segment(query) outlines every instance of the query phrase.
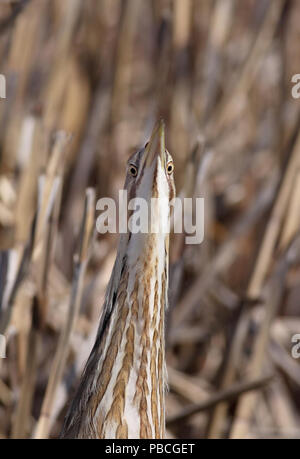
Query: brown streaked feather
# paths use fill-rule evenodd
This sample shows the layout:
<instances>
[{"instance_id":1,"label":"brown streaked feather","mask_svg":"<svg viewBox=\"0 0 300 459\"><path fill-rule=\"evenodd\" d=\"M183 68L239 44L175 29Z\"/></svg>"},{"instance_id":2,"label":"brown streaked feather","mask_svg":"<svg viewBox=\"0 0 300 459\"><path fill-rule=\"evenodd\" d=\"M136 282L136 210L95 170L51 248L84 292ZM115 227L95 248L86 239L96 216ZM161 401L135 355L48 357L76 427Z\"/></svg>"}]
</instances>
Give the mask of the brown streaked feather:
<instances>
[{"instance_id":1,"label":"brown streaked feather","mask_svg":"<svg viewBox=\"0 0 300 459\"><path fill-rule=\"evenodd\" d=\"M163 438L165 427L164 400L165 372L164 327L164 315L167 302L168 274L168 250L169 238L167 234L150 233L141 237L130 232L121 236L116 260L108 287L96 341L87 363L76 395L67 415L61 437L68 438L131 438L135 435L140 438ZM149 205L152 198L170 198L174 196L174 180L167 174L166 165L171 158L164 146L164 128L161 122L154 130L149 144L129 159L138 170L136 178L130 177L130 167L124 184L130 198L146 195ZM156 203L155 213L157 220L165 221L164 217L169 218L170 211L167 199L167 204Z\"/></svg>"}]
</instances>

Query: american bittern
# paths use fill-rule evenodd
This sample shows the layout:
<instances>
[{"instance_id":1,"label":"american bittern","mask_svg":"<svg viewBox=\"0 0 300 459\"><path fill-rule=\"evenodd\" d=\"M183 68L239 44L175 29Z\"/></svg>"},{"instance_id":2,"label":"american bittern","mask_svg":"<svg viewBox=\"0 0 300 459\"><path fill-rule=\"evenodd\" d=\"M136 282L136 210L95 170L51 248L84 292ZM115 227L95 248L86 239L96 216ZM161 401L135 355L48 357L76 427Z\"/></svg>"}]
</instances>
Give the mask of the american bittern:
<instances>
[{"instance_id":1,"label":"american bittern","mask_svg":"<svg viewBox=\"0 0 300 459\"><path fill-rule=\"evenodd\" d=\"M143 198L151 209L151 221L155 220L157 230L143 233L130 231L121 235L116 260L108 287L96 341L85 368L78 390L65 420L62 437L69 438L163 438L165 430L165 412L164 389L166 379L164 333L164 315L167 302L168 280L169 236L164 225L170 221L170 202L175 195L175 189L173 177L173 161L165 146L163 121L155 127L148 144L129 159L125 187L128 193L128 200L135 198Z\"/></svg>"}]
</instances>

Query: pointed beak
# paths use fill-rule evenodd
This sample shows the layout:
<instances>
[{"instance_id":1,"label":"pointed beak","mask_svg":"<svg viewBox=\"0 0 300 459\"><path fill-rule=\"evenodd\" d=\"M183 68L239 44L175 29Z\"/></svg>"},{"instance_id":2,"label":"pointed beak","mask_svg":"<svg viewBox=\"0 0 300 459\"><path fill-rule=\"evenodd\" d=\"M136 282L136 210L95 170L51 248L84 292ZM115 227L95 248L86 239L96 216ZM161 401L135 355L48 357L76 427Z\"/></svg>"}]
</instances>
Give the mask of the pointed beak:
<instances>
[{"instance_id":1,"label":"pointed beak","mask_svg":"<svg viewBox=\"0 0 300 459\"><path fill-rule=\"evenodd\" d=\"M165 134L164 121L162 120L156 124L153 131L149 142L146 148L146 159L145 163L146 167L150 167L153 162L155 158L160 157L161 162L163 169L165 166Z\"/></svg>"}]
</instances>

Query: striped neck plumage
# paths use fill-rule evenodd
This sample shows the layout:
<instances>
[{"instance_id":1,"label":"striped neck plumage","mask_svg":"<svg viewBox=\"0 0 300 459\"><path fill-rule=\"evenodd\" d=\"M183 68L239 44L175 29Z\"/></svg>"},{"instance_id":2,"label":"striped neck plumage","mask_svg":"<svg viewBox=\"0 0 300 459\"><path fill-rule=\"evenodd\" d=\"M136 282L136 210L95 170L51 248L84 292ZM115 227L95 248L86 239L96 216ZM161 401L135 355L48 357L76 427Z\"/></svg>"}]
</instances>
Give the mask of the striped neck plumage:
<instances>
[{"instance_id":1,"label":"striped neck plumage","mask_svg":"<svg viewBox=\"0 0 300 459\"><path fill-rule=\"evenodd\" d=\"M114 309L112 313L101 358L98 384L101 389L102 393L96 392L91 405L98 407L94 415L97 436L101 438L162 438L164 434L164 426L165 422L164 405L165 364L164 351L164 316L166 301L168 277L167 272L167 262L161 260L161 254L166 252L167 239L158 235L147 238L145 250L132 267L127 257L123 268L118 290ZM163 242L165 246L163 252L160 249Z\"/></svg>"},{"instance_id":2,"label":"striped neck plumage","mask_svg":"<svg viewBox=\"0 0 300 459\"><path fill-rule=\"evenodd\" d=\"M156 198L152 204L151 218L158 224L159 232L152 232L142 233L128 233L121 236L117 257L108 288L96 342L88 361L78 390L65 422L63 436L68 437L95 438L163 438L165 429L165 404L164 399L165 369L164 318L167 303L169 236L161 228L167 228L170 215L169 202L175 194L173 176L168 170L172 160L164 145L164 126L160 124L155 129L148 145L129 159L125 188L130 197L142 197L150 205L151 198Z\"/></svg>"}]
</instances>

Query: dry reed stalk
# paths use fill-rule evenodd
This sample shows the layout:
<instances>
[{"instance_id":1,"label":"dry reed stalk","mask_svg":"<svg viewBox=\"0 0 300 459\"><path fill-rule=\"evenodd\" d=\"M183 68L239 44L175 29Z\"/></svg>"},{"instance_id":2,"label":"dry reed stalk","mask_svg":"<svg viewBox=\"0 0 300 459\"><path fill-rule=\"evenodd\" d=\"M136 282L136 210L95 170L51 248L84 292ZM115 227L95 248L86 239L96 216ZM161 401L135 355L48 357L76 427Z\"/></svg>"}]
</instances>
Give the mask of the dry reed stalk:
<instances>
[{"instance_id":1,"label":"dry reed stalk","mask_svg":"<svg viewBox=\"0 0 300 459\"><path fill-rule=\"evenodd\" d=\"M94 230L95 195L94 190L90 189L86 191L86 199L79 240L79 249L78 253L74 258L74 268L71 297L70 300L67 320L64 328L61 332L56 352L51 367L49 380L42 406L40 417L37 424L34 437L37 438L48 438L53 420L52 415L52 409L57 389L63 374L69 349L69 343L71 335L78 317L83 290L83 283L85 274L91 251L91 246Z\"/></svg>"},{"instance_id":2,"label":"dry reed stalk","mask_svg":"<svg viewBox=\"0 0 300 459\"><path fill-rule=\"evenodd\" d=\"M299 208L300 194L300 172L296 171L294 179L294 183L291 190L292 195L291 196L289 204L284 222L279 244L278 245L280 252L287 248L295 236L297 232L300 225L300 212Z\"/></svg>"},{"instance_id":3,"label":"dry reed stalk","mask_svg":"<svg viewBox=\"0 0 300 459\"><path fill-rule=\"evenodd\" d=\"M1 403L5 406L10 406L13 400L13 394L9 387L2 381L0 379L0 397Z\"/></svg>"},{"instance_id":4,"label":"dry reed stalk","mask_svg":"<svg viewBox=\"0 0 300 459\"><path fill-rule=\"evenodd\" d=\"M121 27L118 46L116 62L114 84L112 98L111 115L112 123L115 124L123 118L124 107L128 105L130 84L132 79L132 53L135 36L138 25L138 21L141 7L141 2L138 0L124 1L122 5L122 14Z\"/></svg>"},{"instance_id":5,"label":"dry reed stalk","mask_svg":"<svg viewBox=\"0 0 300 459\"><path fill-rule=\"evenodd\" d=\"M300 375L300 371L299 366L291 357L283 347L275 341L272 341L270 347L269 352L272 359L275 365L297 386L299 386Z\"/></svg>"},{"instance_id":6,"label":"dry reed stalk","mask_svg":"<svg viewBox=\"0 0 300 459\"><path fill-rule=\"evenodd\" d=\"M242 217L240 221L236 223L235 227L231 229L231 235L224 243L206 268L204 273L195 281L188 291L179 302L174 313L174 321L173 328L175 334L177 328L190 316L197 305L203 293L213 281L213 278L231 264L238 248L237 240L256 223L269 206L273 198L276 181L273 176L268 185L261 191L258 198L248 210L247 214Z\"/></svg>"},{"instance_id":7,"label":"dry reed stalk","mask_svg":"<svg viewBox=\"0 0 300 459\"><path fill-rule=\"evenodd\" d=\"M268 398L269 405L272 415L272 416L275 421L276 426L279 431L287 432L288 431L293 431L297 425L298 421L294 406L291 402L287 389L282 379L283 378L276 378L268 387L266 391Z\"/></svg>"},{"instance_id":8,"label":"dry reed stalk","mask_svg":"<svg viewBox=\"0 0 300 459\"><path fill-rule=\"evenodd\" d=\"M11 27L18 16L22 13L24 9L30 1L31 0L19 0L14 4L10 5L8 1L4 2L4 6L3 4L2 7L5 11L6 12L1 11L0 31L0 35L1 34L6 31L7 28Z\"/></svg>"},{"instance_id":9,"label":"dry reed stalk","mask_svg":"<svg viewBox=\"0 0 300 459\"><path fill-rule=\"evenodd\" d=\"M187 0L183 2L179 0L174 0L174 21L173 36L175 81L173 95L170 105L171 114L170 121L170 136L172 140L172 154L179 171L188 160L188 153L191 147L189 134L191 123L190 124L189 100L191 96L191 90L189 82L188 61L188 44L191 36L192 14L192 0ZM177 187L182 187L184 182L184 175L177 177Z\"/></svg>"},{"instance_id":10,"label":"dry reed stalk","mask_svg":"<svg viewBox=\"0 0 300 459\"><path fill-rule=\"evenodd\" d=\"M284 285L287 269L288 271L290 260L283 259L273 279L271 280L269 288L270 289L264 309L264 317L260 326L259 332L255 342L253 354L247 367L247 373L250 378L254 378L261 377L263 370L268 344L270 327L273 320L278 312L284 289ZM242 438L248 433L250 420L257 400L257 394L253 393L243 397L239 402L232 428L231 434L231 438Z\"/></svg>"},{"instance_id":11,"label":"dry reed stalk","mask_svg":"<svg viewBox=\"0 0 300 459\"><path fill-rule=\"evenodd\" d=\"M41 24L39 20L39 15L35 14L38 8L43 15L43 1L38 6L36 1L31 1L21 14L18 17L12 32L11 44L9 48L9 54L6 65L4 70L11 80L18 80L13 87L13 91L10 95L8 107L3 108L4 114L7 108L9 116L9 121L6 125L3 142L3 165L13 170L18 149L19 133L21 129L24 113L24 100L26 100L28 86L38 46L41 29Z\"/></svg>"},{"instance_id":12,"label":"dry reed stalk","mask_svg":"<svg viewBox=\"0 0 300 459\"><path fill-rule=\"evenodd\" d=\"M227 90L229 91L215 111L208 124L205 128L205 133L209 139L214 139L217 132L219 136L224 128L229 125L239 116L240 110L248 96L250 87L252 85L263 59L271 44L281 15L285 0L276 0L271 2L266 10L265 16L263 22L259 31L256 35L254 43L250 53L241 71L237 81L233 82Z\"/></svg>"},{"instance_id":13,"label":"dry reed stalk","mask_svg":"<svg viewBox=\"0 0 300 459\"><path fill-rule=\"evenodd\" d=\"M285 212L289 202L293 178L299 166L300 156L300 136L298 135L286 170L279 190L276 199L269 222L268 223L249 284L247 291L247 298L252 299L258 298L261 292L265 277L271 261ZM240 320L240 325L237 330L232 347L232 351L236 357L231 356L230 362L224 374L222 387L227 387L233 383L235 377L237 365L241 358L241 351L248 328L249 318L247 310L243 315L243 319ZM226 415L227 409L225 405L220 405L215 412L212 421L210 435L214 438L218 435Z\"/></svg>"},{"instance_id":14,"label":"dry reed stalk","mask_svg":"<svg viewBox=\"0 0 300 459\"><path fill-rule=\"evenodd\" d=\"M257 379L249 382L241 383L231 386L231 388L220 392L212 396L208 400L198 404L185 408L182 412L167 419L167 425L169 426L175 423L183 421L192 416L202 411L205 411L210 409L222 402L235 399L246 392L256 391L267 384L272 380L273 376L268 376L263 378Z\"/></svg>"},{"instance_id":15,"label":"dry reed stalk","mask_svg":"<svg viewBox=\"0 0 300 459\"><path fill-rule=\"evenodd\" d=\"M67 135L62 132L56 135L52 152L45 176L41 178L38 199L38 209L36 219L36 229L32 254L32 260L31 273L35 286L35 291L32 308L32 328L29 330L25 372L19 400L13 425L12 436L15 438L25 438L28 434L28 425L30 424L31 408L36 382L37 358L37 351L42 343L42 331L45 325L48 304L47 291L49 264L53 247L55 229L52 224L52 218L56 216L60 205L61 179L63 159L68 139ZM27 339L21 334L18 338L24 342ZM54 218L54 223L57 223L57 218Z\"/></svg>"},{"instance_id":16,"label":"dry reed stalk","mask_svg":"<svg viewBox=\"0 0 300 459\"><path fill-rule=\"evenodd\" d=\"M195 403L196 404L200 402L204 399L208 397L210 390L207 388L203 388L195 378L188 377L187 375L169 366L168 371L168 383L172 391L174 391L191 403Z\"/></svg>"},{"instance_id":17,"label":"dry reed stalk","mask_svg":"<svg viewBox=\"0 0 300 459\"><path fill-rule=\"evenodd\" d=\"M213 7L210 30L205 51L204 63L202 67L202 71L201 86L197 83L195 94L195 99L194 110L198 121L200 125L204 125L214 107L217 99L218 91L222 77L222 69L224 64L224 60L222 54L226 45L230 32L230 28L232 24L234 16L234 12L236 0L217 0Z\"/></svg>"},{"instance_id":18,"label":"dry reed stalk","mask_svg":"<svg viewBox=\"0 0 300 459\"><path fill-rule=\"evenodd\" d=\"M294 179L300 165L300 135L298 135L286 170L276 200L272 213L265 232L263 240L247 292L249 298L254 298L259 296L274 250L285 212L289 202Z\"/></svg>"},{"instance_id":19,"label":"dry reed stalk","mask_svg":"<svg viewBox=\"0 0 300 459\"><path fill-rule=\"evenodd\" d=\"M262 371L265 356L269 339L269 332L271 323L276 315L284 290L284 283L287 272L290 266L294 264L299 258L299 235L293 241L281 260L273 278L270 283L270 290L265 308L265 316L257 337L252 357L249 364L249 374L253 376L258 376ZM243 397L237 408L237 413L232 430L232 437L235 438L243 437L247 433L249 426L250 418L256 402L255 393L252 397Z\"/></svg>"},{"instance_id":20,"label":"dry reed stalk","mask_svg":"<svg viewBox=\"0 0 300 459\"><path fill-rule=\"evenodd\" d=\"M20 139L18 159L19 166L21 170L20 185L18 192L18 200L16 210L16 233L15 235L16 243L25 244L28 240L33 219L37 192L36 184L38 180L38 177L45 166L46 160L48 142L44 140L48 137L44 131L40 120L31 116L25 118Z\"/></svg>"},{"instance_id":21,"label":"dry reed stalk","mask_svg":"<svg viewBox=\"0 0 300 459\"><path fill-rule=\"evenodd\" d=\"M32 308L32 324L27 339L28 339L25 371L22 382L20 396L18 402L12 429L11 437L16 439L28 437L31 428L31 411L35 385L36 383L37 362L36 353L37 349L41 343L39 332L39 324L37 323L38 309L36 297L34 298Z\"/></svg>"}]
</instances>

